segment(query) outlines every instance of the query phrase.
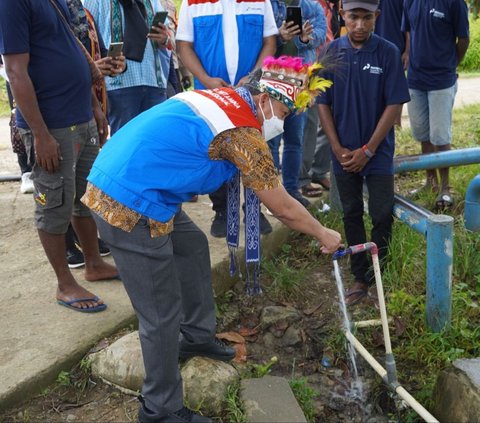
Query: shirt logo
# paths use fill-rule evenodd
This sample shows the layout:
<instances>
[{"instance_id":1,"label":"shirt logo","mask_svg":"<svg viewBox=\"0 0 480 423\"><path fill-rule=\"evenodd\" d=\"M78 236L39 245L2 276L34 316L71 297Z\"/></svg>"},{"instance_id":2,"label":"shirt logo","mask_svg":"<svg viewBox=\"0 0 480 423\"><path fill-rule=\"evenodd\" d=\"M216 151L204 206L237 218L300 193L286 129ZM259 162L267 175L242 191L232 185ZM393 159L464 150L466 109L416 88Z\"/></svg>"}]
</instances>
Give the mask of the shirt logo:
<instances>
[{"instance_id":1,"label":"shirt logo","mask_svg":"<svg viewBox=\"0 0 480 423\"><path fill-rule=\"evenodd\" d=\"M432 8L429 13L435 18L441 19L445 19L445 13L438 11L434 8Z\"/></svg>"},{"instance_id":2,"label":"shirt logo","mask_svg":"<svg viewBox=\"0 0 480 423\"><path fill-rule=\"evenodd\" d=\"M364 71L369 71L370 74L376 74L378 75L383 73L383 69L381 67L373 66L372 66L368 63L361 69Z\"/></svg>"}]
</instances>

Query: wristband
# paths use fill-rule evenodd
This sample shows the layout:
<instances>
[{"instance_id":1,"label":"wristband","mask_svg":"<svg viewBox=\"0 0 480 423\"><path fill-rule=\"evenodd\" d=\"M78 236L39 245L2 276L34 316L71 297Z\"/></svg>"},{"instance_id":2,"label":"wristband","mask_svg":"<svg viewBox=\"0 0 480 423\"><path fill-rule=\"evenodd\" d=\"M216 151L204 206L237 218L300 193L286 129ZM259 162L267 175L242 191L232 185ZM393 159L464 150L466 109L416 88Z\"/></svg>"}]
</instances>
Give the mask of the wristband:
<instances>
[{"instance_id":1,"label":"wristband","mask_svg":"<svg viewBox=\"0 0 480 423\"><path fill-rule=\"evenodd\" d=\"M366 144L362 146L362 150L369 160L370 159L374 156L374 153L371 152L368 148Z\"/></svg>"}]
</instances>

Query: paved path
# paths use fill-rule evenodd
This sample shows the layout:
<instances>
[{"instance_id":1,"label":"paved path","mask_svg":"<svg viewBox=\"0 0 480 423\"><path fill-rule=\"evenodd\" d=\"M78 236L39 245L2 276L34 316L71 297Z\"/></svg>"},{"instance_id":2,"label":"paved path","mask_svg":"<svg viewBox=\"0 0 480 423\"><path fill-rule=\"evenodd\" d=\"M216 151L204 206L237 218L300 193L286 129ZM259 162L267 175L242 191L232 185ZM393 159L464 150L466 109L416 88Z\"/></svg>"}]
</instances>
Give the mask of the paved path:
<instances>
[{"instance_id":1,"label":"paved path","mask_svg":"<svg viewBox=\"0 0 480 423\"><path fill-rule=\"evenodd\" d=\"M0 413L9 403L23 399L31 392L36 391L53 380L61 369L67 369L82 357L94 343L134 320L133 312L121 282L102 282L92 283L84 282L82 270L73 271L78 280L104 299L109 307L106 312L90 315L74 312L57 306L55 302L55 277L46 259L33 226L32 217L33 202L31 196L19 194L19 182L0 183L0 389ZM9 145L8 119L0 119L0 175L18 174L18 167ZM460 80L456 106L480 102L480 78ZM195 221L207 234L212 216L208 197L202 197L198 204L186 204L187 211ZM223 240L209 238L211 249L212 267L224 263L226 249ZM281 241L276 237L280 232L278 223L276 233L264 239L271 245L280 245ZM223 277L217 270L217 279Z\"/></svg>"}]
</instances>

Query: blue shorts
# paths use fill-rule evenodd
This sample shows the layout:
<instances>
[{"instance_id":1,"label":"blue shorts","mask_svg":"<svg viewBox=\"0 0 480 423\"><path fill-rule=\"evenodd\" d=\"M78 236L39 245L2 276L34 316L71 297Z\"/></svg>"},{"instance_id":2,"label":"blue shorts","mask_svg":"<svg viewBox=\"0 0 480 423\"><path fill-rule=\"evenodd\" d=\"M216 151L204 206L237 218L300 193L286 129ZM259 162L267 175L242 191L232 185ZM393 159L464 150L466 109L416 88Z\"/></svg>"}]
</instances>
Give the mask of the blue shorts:
<instances>
[{"instance_id":1,"label":"blue shorts","mask_svg":"<svg viewBox=\"0 0 480 423\"><path fill-rule=\"evenodd\" d=\"M409 89L411 100L408 104L408 111L411 127L413 137L418 141L423 142L429 142L436 146L441 146L451 144L452 133L451 129L452 125L452 113L455 97L457 90L457 82L451 87L440 90L425 91Z\"/></svg>"}]
</instances>

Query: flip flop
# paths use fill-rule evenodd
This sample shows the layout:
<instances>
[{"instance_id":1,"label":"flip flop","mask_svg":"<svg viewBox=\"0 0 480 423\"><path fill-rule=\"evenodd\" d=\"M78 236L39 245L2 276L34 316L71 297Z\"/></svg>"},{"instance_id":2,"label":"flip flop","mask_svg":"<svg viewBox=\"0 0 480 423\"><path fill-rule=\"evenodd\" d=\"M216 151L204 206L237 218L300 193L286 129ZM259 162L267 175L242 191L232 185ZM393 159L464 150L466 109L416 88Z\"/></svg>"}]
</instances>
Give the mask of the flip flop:
<instances>
[{"instance_id":1,"label":"flip flop","mask_svg":"<svg viewBox=\"0 0 480 423\"><path fill-rule=\"evenodd\" d=\"M444 191L436 198L436 202L435 202L437 209L451 209L454 203L453 197L451 195L448 191Z\"/></svg>"},{"instance_id":2,"label":"flip flop","mask_svg":"<svg viewBox=\"0 0 480 423\"><path fill-rule=\"evenodd\" d=\"M73 306L72 304L80 302L84 302L88 301L95 302L99 300L98 296L95 296L91 298L84 298L74 299L70 301L57 300L58 304L68 308L79 312L88 313L94 313L103 311L107 308L107 304L100 304L94 307L86 308L82 308Z\"/></svg>"},{"instance_id":3,"label":"flip flop","mask_svg":"<svg viewBox=\"0 0 480 423\"><path fill-rule=\"evenodd\" d=\"M311 198L314 197L318 197L322 195L323 191L321 188L314 187L313 185L309 184L302 187L301 190L303 196Z\"/></svg>"},{"instance_id":4,"label":"flip flop","mask_svg":"<svg viewBox=\"0 0 480 423\"><path fill-rule=\"evenodd\" d=\"M368 291L363 289L352 289L354 290L349 290L345 292L345 304L349 306L354 305L358 303L364 298L368 296Z\"/></svg>"}]
</instances>

